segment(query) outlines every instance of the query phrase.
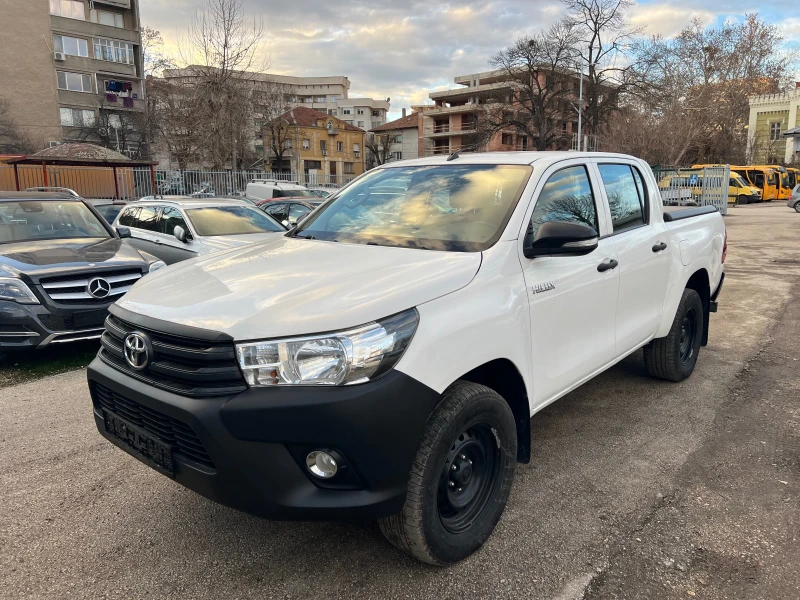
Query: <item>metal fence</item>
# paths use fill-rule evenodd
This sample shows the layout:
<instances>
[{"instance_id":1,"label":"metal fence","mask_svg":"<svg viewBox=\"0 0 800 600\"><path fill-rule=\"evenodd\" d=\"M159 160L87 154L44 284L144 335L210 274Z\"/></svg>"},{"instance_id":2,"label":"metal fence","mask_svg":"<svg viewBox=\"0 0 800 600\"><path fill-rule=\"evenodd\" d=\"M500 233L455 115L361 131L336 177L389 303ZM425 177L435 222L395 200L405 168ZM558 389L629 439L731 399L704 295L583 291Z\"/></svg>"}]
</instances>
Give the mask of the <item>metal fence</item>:
<instances>
[{"instance_id":1,"label":"metal fence","mask_svg":"<svg viewBox=\"0 0 800 600\"><path fill-rule=\"evenodd\" d=\"M675 206L700 206L713 205L723 214L727 214L728 206L736 204L736 196L731 197L729 193L730 185L730 165L701 168L652 169L658 183L663 204Z\"/></svg>"},{"instance_id":2,"label":"metal fence","mask_svg":"<svg viewBox=\"0 0 800 600\"><path fill-rule=\"evenodd\" d=\"M245 193L247 184L255 179L269 179L316 187L338 188L352 180L356 175L335 176L313 171L299 174L258 171L196 171L156 170L152 173L150 167L91 167L47 165L18 165L15 170L12 165L0 165L0 191L21 191L28 188L49 187L62 187L72 189L83 197L92 199L113 198L133 200L152 195L196 195L200 196L241 195ZM157 186L153 189L153 176Z\"/></svg>"}]
</instances>

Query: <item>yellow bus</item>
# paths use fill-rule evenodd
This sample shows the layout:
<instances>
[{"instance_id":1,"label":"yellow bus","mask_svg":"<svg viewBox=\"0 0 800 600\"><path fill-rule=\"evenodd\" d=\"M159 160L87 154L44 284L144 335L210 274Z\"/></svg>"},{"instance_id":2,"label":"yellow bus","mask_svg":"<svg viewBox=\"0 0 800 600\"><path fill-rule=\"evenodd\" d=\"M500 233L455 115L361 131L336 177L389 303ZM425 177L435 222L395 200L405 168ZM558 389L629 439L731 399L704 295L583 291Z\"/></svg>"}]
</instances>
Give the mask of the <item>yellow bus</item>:
<instances>
[{"instance_id":1,"label":"yellow bus","mask_svg":"<svg viewBox=\"0 0 800 600\"><path fill-rule=\"evenodd\" d=\"M787 168L779 165L762 165L766 168L771 168L777 173L778 183L778 200L788 200L792 193L792 190L794 186L790 185L790 180Z\"/></svg>"},{"instance_id":2,"label":"yellow bus","mask_svg":"<svg viewBox=\"0 0 800 600\"><path fill-rule=\"evenodd\" d=\"M787 171L789 180L789 185L791 189L800 184L800 169L791 167L787 167Z\"/></svg>"}]
</instances>

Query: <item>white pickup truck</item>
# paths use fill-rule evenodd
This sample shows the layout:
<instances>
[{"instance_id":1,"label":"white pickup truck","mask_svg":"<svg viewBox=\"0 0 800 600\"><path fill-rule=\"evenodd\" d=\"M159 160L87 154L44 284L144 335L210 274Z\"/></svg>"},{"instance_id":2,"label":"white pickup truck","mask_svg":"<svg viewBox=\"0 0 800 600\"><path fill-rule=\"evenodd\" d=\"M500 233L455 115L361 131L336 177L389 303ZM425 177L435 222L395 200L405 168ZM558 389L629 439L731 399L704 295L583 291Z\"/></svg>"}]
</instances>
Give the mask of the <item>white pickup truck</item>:
<instances>
[{"instance_id":1,"label":"white pickup truck","mask_svg":"<svg viewBox=\"0 0 800 600\"><path fill-rule=\"evenodd\" d=\"M450 564L475 552L491 534L506 505L517 464L530 461L530 420L533 414L642 347L648 373L677 383L690 375L708 338L709 313L716 311L727 248L723 219L712 206L663 211L658 186L647 164L627 155L595 153L514 152L455 155L391 163L362 175L283 237L170 266L142 280L110 310L100 352L87 373L99 433L151 467L215 501L270 519L377 520L392 544L427 563Z\"/></svg>"}]
</instances>

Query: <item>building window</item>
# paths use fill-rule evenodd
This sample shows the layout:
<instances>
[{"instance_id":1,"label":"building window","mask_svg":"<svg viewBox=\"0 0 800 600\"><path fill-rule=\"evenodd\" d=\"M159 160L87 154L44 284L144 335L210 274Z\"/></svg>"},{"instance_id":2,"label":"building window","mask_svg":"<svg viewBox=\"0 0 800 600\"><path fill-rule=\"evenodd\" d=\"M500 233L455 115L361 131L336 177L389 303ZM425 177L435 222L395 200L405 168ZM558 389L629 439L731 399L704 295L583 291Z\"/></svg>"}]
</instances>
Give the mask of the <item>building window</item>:
<instances>
[{"instance_id":1,"label":"building window","mask_svg":"<svg viewBox=\"0 0 800 600\"><path fill-rule=\"evenodd\" d=\"M363 128L364 126L364 121L358 121L357 124L358 127Z\"/></svg>"},{"instance_id":2,"label":"building window","mask_svg":"<svg viewBox=\"0 0 800 600\"><path fill-rule=\"evenodd\" d=\"M342 110L342 114L345 115L350 115L352 114L352 110L349 108L343 108Z\"/></svg>"},{"instance_id":3,"label":"building window","mask_svg":"<svg viewBox=\"0 0 800 600\"><path fill-rule=\"evenodd\" d=\"M337 116L337 110L335 109L331 109L330 112L331 116Z\"/></svg>"},{"instance_id":4,"label":"building window","mask_svg":"<svg viewBox=\"0 0 800 600\"><path fill-rule=\"evenodd\" d=\"M776 122L771 122L769 126L770 138L771 141L780 141L781 136L781 132L782 122L778 121Z\"/></svg>"},{"instance_id":5,"label":"building window","mask_svg":"<svg viewBox=\"0 0 800 600\"><path fill-rule=\"evenodd\" d=\"M75 127L92 127L95 123L95 113L90 110L86 110L66 108L60 108L60 118L62 126Z\"/></svg>"},{"instance_id":6,"label":"building window","mask_svg":"<svg viewBox=\"0 0 800 600\"><path fill-rule=\"evenodd\" d=\"M311 96L307 97L304 97L303 99L303 103L313 103L313 97L309 97Z\"/></svg>"},{"instance_id":7,"label":"building window","mask_svg":"<svg viewBox=\"0 0 800 600\"><path fill-rule=\"evenodd\" d=\"M338 96L333 95L329 97L329 102L334 103L338 101Z\"/></svg>"},{"instance_id":8,"label":"building window","mask_svg":"<svg viewBox=\"0 0 800 600\"><path fill-rule=\"evenodd\" d=\"M391 154L394 160L402 160L402 152L395 152Z\"/></svg>"},{"instance_id":9,"label":"building window","mask_svg":"<svg viewBox=\"0 0 800 600\"><path fill-rule=\"evenodd\" d=\"M358 115L362 115L364 114L364 110L362 109L357 109L357 113Z\"/></svg>"},{"instance_id":10,"label":"building window","mask_svg":"<svg viewBox=\"0 0 800 600\"><path fill-rule=\"evenodd\" d=\"M504 145L513 145L513 134L507 133L503 133L502 136L501 143Z\"/></svg>"},{"instance_id":11,"label":"building window","mask_svg":"<svg viewBox=\"0 0 800 600\"><path fill-rule=\"evenodd\" d=\"M344 164L344 174L349 175L355 174L354 173L354 163L346 162Z\"/></svg>"},{"instance_id":12,"label":"building window","mask_svg":"<svg viewBox=\"0 0 800 600\"><path fill-rule=\"evenodd\" d=\"M394 139L394 143L398 143L398 144L402 143L402 136L401 134L397 134Z\"/></svg>"},{"instance_id":13,"label":"building window","mask_svg":"<svg viewBox=\"0 0 800 600\"><path fill-rule=\"evenodd\" d=\"M382 115L380 110L373 110L372 112L372 116L375 117L381 117Z\"/></svg>"},{"instance_id":14,"label":"building window","mask_svg":"<svg viewBox=\"0 0 800 600\"><path fill-rule=\"evenodd\" d=\"M320 143L320 149L324 154L327 150L327 144L326 140L321 140Z\"/></svg>"},{"instance_id":15,"label":"building window","mask_svg":"<svg viewBox=\"0 0 800 600\"><path fill-rule=\"evenodd\" d=\"M93 91L92 87L91 76L87 74L73 73L69 72L57 71L57 83L59 89L64 90L83 92L87 92L91 93Z\"/></svg>"},{"instance_id":16,"label":"building window","mask_svg":"<svg viewBox=\"0 0 800 600\"><path fill-rule=\"evenodd\" d=\"M326 101L326 97L324 96L320 97L316 97L315 100L318 103L325 103Z\"/></svg>"},{"instance_id":17,"label":"building window","mask_svg":"<svg viewBox=\"0 0 800 600\"><path fill-rule=\"evenodd\" d=\"M302 144L303 151L304 150L309 150L310 148L310 140L308 139L303 139Z\"/></svg>"},{"instance_id":18,"label":"building window","mask_svg":"<svg viewBox=\"0 0 800 600\"><path fill-rule=\"evenodd\" d=\"M50 14L53 15L85 21L85 13L84 4L82 1L74 0L50 0Z\"/></svg>"},{"instance_id":19,"label":"building window","mask_svg":"<svg viewBox=\"0 0 800 600\"><path fill-rule=\"evenodd\" d=\"M92 22L118 28L124 28L124 19L123 14L109 11L92 9L90 12L90 17Z\"/></svg>"},{"instance_id":20,"label":"building window","mask_svg":"<svg viewBox=\"0 0 800 600\"><path fill-rule=\"evenodd\" d=\"M134 52L133 45L129 43L100 38L101 39L93 39L94 53L96 59L127 64L134 64Z\"/></svg>"},{"instance_id":21,"label":"building window","mask_svg":"<svg viewBox=\"0 0 800 600\"><path fill-rule=\"evenodd\" d=\"M320 170L322 167L322 162L320 161L305 160L304 163L304 167L305 171L308 171L313 169Z\"/></svg>"},{"instance_id":22,"label":"building window","mask_svg":"<svg viewBox=\"0 0 800 600\"><path fill-rule=\"evenodd\" d=\"M340 153L344 151L343 144L344 143L340 141L338 142L337 143L337 152L341 152Z\"/></svg>"},{"instance_id":23,"label":"building window","mask_svg":"<svg viewBox=\"0 0 800 600\"><path fill-rule=\"evenodd\" d=\"M122 129L122 124L121 119L119 114L112 113L108 115L108 119L107 119L109 127L113 129Z\"/></svg>"},{"instance_id":24,"label":"building window","mask_svg":"<svg viewBox=\"0 0 800 600\"><path fill-rule=\"evenodd\" d=\"M287 149L291 149L293 148L292 141L290 140L285 140L284 143L284 148Z\"/></svg>"},{"instance_id":25,"label":"building window","mask_svg":"<svg viewBox=\"0 0 800 600\"><path fill-rule=\"evenodd\" d=\"M54 35L53 39L54 43L54 51L73 56L88 57L88 44L87 40L71 37L58 35Z\"/></svg>"},{"instance_id":26,"label":"building window","mask_svg":"<svg viewBox=\"0 0 800 600\"><path fill-rule=\"evenodd\" d=\"M373 123L373 127L378 127L383 125L383 122L381 121L376 121L374 122Z\"/></svg>"}]
</instances>

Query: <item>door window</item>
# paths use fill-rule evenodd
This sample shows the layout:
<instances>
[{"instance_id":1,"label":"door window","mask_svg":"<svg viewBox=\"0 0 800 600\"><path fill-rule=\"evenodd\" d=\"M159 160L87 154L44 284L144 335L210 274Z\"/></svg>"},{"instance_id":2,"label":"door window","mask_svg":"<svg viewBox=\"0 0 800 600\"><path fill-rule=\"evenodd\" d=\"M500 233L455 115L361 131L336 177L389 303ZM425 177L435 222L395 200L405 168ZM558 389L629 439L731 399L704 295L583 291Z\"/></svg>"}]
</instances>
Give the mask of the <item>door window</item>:
<instances>
[{"instance_id":1,"label":"door window","mask_svg":"<svg viewBox=\"0 0 800 600\"><path fill-rule=\"evenodd\" d=\"M131 226L147 231L156 232L157 228L159 212L159 208L152 206L141 206L138 216L136 224Z\"/></svg>"},{"instance_id":2,"label":"door window","mask_svg":"<svg viewBox=\"0 0 800 600\"><path fill-rule=\"evenodd\" d=\"M608 200L612 219L613 232L617 233L646 224L645 199L643 198L644 190L641 181L641 176L631 165L617 164L598 164L599 169Z\"/></svg>"},{"instance_id":3,"label":"door window","mask_svg":"<svg viewBox=\"0 0 800 600\"><path fill-rule=\"evenodd\" d=\"M551 221L561 221L579 223L593 228L598 232L598 225L596 205L587 171L585 166L581 165L562 169L553 174L546 183L537 201L528 230L528 235L534 236L543 223Z\"/></svg>"},{"instance_id":4,"label":"door window","mask_svg":"<svg viewBox=\"0 0 800 600\"><path fill-rule=\"evenodd\" d=\"M287 205L283 203L277 203L275 204L270 204L265 208L265 212L271 216L279 222L286 220L288 215Z\"/></svg>"},{"instance_id":5,"label":"door window","mask_svg":"<svg viewBox=\"0 0 800 600\"><path fill-rule=\"evenodd\" d=\"M131 207L125 209L119 219L119 225L125 227L138 227L138 215L140 208L138 207Z\"/></svg>"},{"instance_id":6,"label":"door window","mask_svg":"<svg viewBox=\"0 0 800 600\"><path fill-rule=\"evenodd\" d=\"M183 228L187 235L190 233L183 216L179 210L173 207L163 207L161 218L158 223L158 231L163 234L173 236L175 227L179 226Z\"/></svg>"},{"instance_id":7,"label":"door window","mask_svg":"<svg viewBox=\"0 0 800 600\"><path fill-rule=\"evenodd\" d=\"M295 204L290 207L288 215L288 220L290 224L295 224L301 216L311 211L311 209L303 205L299 204Z\"/></svg>"}]
</instances>

